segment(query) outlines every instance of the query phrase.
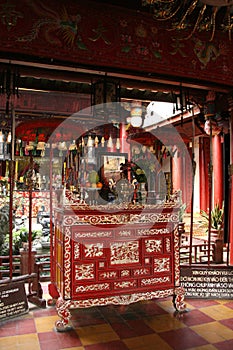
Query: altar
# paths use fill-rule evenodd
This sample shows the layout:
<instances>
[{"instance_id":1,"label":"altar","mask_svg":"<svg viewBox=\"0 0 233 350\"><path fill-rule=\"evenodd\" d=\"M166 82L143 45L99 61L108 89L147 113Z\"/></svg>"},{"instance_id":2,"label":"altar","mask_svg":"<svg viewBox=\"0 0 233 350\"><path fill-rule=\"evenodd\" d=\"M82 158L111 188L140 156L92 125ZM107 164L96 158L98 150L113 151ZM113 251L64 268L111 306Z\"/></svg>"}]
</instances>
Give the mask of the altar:
<instances>
[{"instance_id":1,"label":"altar","mask_svg":"<svg viewBox=\"0 0 233 350\"><path fill-rule=\"evenodd\" d=\"M178 220L179 206L177 202L171 200L162 204L141 204L123 203L108 205L89 206L77 203L70 197L62 208L55 208L55 226L53 255L51 256L52 278L50 289L52 297L57 296L57 311L60 318L56 323L57 330L62 331L69 327L72 309L112 304L119 305L124 305L154 298L161 298L171 296L176 311L181 311L185 309L184 298L184 290L180 285L179 248Z\"/></svg>"}]
</instances>

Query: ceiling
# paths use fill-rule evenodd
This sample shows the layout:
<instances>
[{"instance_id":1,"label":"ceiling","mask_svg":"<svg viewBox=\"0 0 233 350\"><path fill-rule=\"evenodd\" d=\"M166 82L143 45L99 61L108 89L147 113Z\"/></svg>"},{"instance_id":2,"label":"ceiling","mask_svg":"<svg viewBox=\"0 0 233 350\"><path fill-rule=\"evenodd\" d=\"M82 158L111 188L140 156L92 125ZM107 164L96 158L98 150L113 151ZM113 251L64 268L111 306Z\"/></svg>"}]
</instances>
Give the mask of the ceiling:
<instances>
[{"instance_id":1,"label":"ceiling","mask_svg":"<svg viewBox=\"0 0 233 350\"><path fill-rule=\"evenodd\" d=\"M140 100L146 103L153 101L172 102L174 93L180 92L181 84L183 89L188 90L191 101L202 108L204 104L209 90L215 90L217 93L217 109L222 110L227 110L227 97L229 87L225 87L218 84L204 82L197 79L187 80L182 78L165 76L158 74L151 76L141 71L137 73L133 72L127 72L114 68L86 67L81 67L77 68L65 63L59 65L49 64L41 61L41 63L30 61L26 58L11 57L11 66L18 67L20 75L19 84L20 89L31 91L41 91L57 92L67 94L79 94L91 96L92 90L92 83L97 80L105 78L120 83L121 89L121 99L130 101L135 100ZM142 0L91 0L100 3L106 3L139 11L145 11L153 14L153 8L149 6L142 6ZM0 63L0 70L7 65L9 58L1 52ZM21 111L18 115L19 119L27 117L28 118L33 115L32 111ZM182 127L187 129L188 134L191 129L186 122ZM199 7L195 8L196 12L203 4L204 0L197 2ZM188 0L182 3L190 5L193 1ZM167 3L175 2L177 0L171 0ZM4 105L1 112L4 113ZM197 129L197 133L201 131Z\"/></svg>"}]
</instances>

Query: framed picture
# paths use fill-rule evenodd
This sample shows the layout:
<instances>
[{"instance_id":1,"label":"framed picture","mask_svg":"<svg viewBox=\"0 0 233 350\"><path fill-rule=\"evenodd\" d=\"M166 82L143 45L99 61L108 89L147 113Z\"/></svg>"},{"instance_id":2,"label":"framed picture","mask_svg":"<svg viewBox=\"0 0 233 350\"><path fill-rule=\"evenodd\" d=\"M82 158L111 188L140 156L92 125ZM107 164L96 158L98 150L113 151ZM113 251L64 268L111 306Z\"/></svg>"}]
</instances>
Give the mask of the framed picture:
<instances>
[{"instance_id":1,"label":"framed picture","mask_svg":"<svg viewBox=\"0 0 233 350\"><path fill-rule=\"evenodd\" d=\"M113 182L115 182L119 180L121 176L120 174L121 172L121 166L122 162L124 164L127 160L128 154L126 153L121 153L115 154L110 152L106 152L99 155L98 164L99 173L100 179L101 182L105 181L109 184L109 180L113 180Z\"/></svg>"}]
</instances>

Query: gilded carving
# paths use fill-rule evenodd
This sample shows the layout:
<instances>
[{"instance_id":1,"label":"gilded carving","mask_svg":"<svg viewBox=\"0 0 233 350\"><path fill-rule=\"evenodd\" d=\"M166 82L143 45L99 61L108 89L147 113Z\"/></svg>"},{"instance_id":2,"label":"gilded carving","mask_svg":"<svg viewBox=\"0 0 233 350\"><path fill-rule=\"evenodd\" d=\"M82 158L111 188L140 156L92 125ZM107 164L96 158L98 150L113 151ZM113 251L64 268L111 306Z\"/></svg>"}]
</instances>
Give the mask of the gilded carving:
<instances>
[{"instance_id":1,"label":"gilded carving","mask_svg":"<svg viewBox=\"0 0 233 350\"><path fill-rule=\"evenodd\" d=\"M75 265L75 279L76 281L86 279L94 279L95 275L94 266L93 262L92 264L87 264Z\"/></svg>"},{"instance_id":2,"label":"gilded carving","mask_svg":"<svg viewBox=\"0 0 233 350\"><path fill-rule=\"evenodd\" d=\"M135 269L133 272L134 276L138 276L149 275L150 273L150 269L148 268L141 268L139 269Z\"/></svg>"},{"instance_id":3,"label":"gilded carving","mask_svg":"<svg viewBox=\"0 0 233 350\"><path fill-rule=\"evenodd\" d=\"M145 240L145 244L146 252L149 253L160 252L161 254L162 250L162 239L148 239L150 240Z\"/></svg>"},{"instance_id":4,"label":"gilded carving","mask_svg":"<svg viewBox=\"0 0 233 350\"><path fill-rule=\"evenodd\" d=\"M74 259L79 259L80 257L80 247L79 243L74 243Z\"/></svg>"},{"instance_id":5,"label":"gilded carving","mask_svg":"<svg viewBox=\"0 0 233 350\"><path fill-rule=\"evenodd\" d=\"M167 234L169 233L169 229L167 228L159 228L161 229L153 228L147 228L145 229L138 229L137 231L137 235L141 237L143 236L154 235L160 235Z\"/></svg>"},{"instance_id":6,"label":"gilded carving","mask_svg":"<svg viewBox=\"0 0 233 350\"><path fill-rule=\"evenodd\" d=\"M97 243L93 244L85 244L84 247L84 254L86 258L89 258L102 257L104 253L103 250L103 243Z\"/></svg>"},{"instance_id":7,"label":"gilded carving","mask_svg":"<svg viewBox=\"0 0 233 350\"><path fill-rule=\"evenodd\" d=\"M171 251L171 241L170 237L166 237L165 242L165 248L166 252L170 253Z\"/></svg>"},{"instance_id":8,"label":"gilded carving","mask_svg":"<svg viewBox=\"0 0 233 350\"><path fill-rule=\"evenodd\" d=\"M156 277L144 279L142 279L141 284L143 286L157 285L166 283L170 283L171 282L170 280L170 276L163 276L159 277Z\"/></svg>"},{"instance_id":9,"label":"gilded carving","mask_svg":"<svg viewBox=\"0 0 233 350\"><path fill-rule=\"evenodd\" d=\"M110 243L110 262L112 265L117 264L121 264L138 263L139 261L139 242L137 241L130 241L128 242L118 242Z\"/></svg>"},{"instance_id":10,"label":"gilded carving","mask_svg":"<svg viewBox=\"0 0 233 350\"><path fill-rule=\"evenodd\" d=\"M64 248L64 285L65 297L70 298L71 286L71 232L70 228L66 227L65 229Z\"/></svg>"},{"instance_id":11,"label":"gilded carving","mask_svg":"<svg viewBox=\"0 0 233 350\"><path fill-rule=\"evenodd\" d=\"M100 284L85 285L77 286L75 290L76 293L81 293L93 291L99 291L110 290L110 284L108 283L98 283Z\"/></svg>"},{"instance_id":12,"label":"gilded carving","mask_svg":"<svg viewBox=\"0 0 233 350\"><path fill-rule=\"evenodd\" d=\"M119 289L132 288L136 288L137 286L137 281L135 280L131 281L125 281L115 282L114 285L114 289Z\"/></svg>"},{"instance_id":13,"label":"gilded carving","mask_svg":"<svg viewBox=\"0 0 233 350\"><path fill-rule=\"evenodd\" d=\"M79 228L80 232L75 232L74 237L75 239L86 238L107 238L112 237L113 234L112 231L101 231L83 232L82 233L81 228Z\"/></svg>"},{"instance_id":14,"label":"gilded carving","mask_svg":"<svg viewBox=\"0 0 233 350\"><path fill-rule=\"evenodd\" d=\"M102 279L112 279L112 278L116 279L117 277L117 272L115 271L107 271L99 273L99 278Z\"/></svg>"},{"instance_id":15,"label":"gilded carving","mask_svg":"<svg viewBox=\"0 0 233 350\"><path fill-rule=\"evenodd\" d=\"M171 268L170 263L170 259L169 257L167 258L164 257L160 258L155 258L154 261L154 271L155 273L160 272L169 272Z\"/></svg>"},{"instance_id":16,"label":"gilded carving","mask_svg":"<svg viewBox=\"0 0 233 350\"><path fill-rule=\"evenodd\" d=\"M130 270L121 270L121 277L126 277L130 276Z\"/></svg>"}]
</instances>

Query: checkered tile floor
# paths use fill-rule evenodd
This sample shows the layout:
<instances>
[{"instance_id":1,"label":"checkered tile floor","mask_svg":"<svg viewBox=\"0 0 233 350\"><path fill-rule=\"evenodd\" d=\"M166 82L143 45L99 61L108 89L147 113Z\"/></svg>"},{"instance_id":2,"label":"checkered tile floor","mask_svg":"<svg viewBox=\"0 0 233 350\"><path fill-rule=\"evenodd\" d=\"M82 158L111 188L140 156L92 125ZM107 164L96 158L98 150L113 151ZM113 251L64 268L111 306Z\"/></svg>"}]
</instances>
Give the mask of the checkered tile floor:
<instances>
[{"instance_id":1,"label":"checkered tile floor","mask_svg":"<svg viewBox=\"0 0 233 350\"><path fill-rule=\"evenodd\" d=\"M117 306L96 307L86 309L72 310L72 330L62 333L56 332L53 325L58 318L54 307L48 307L44 309L40 309L30 304L29 314L0 323L0 349L15 350L56 350L60 349L73 350L169 350L212 350L216 349L227 350L233 350L233 300L208 300L186 299L186 304L189 311L183 314L174 315L171 298L167 298L133 304L125 307ZM44 298L49 298L45 290Z\"/></svg>"}]
</instances>

